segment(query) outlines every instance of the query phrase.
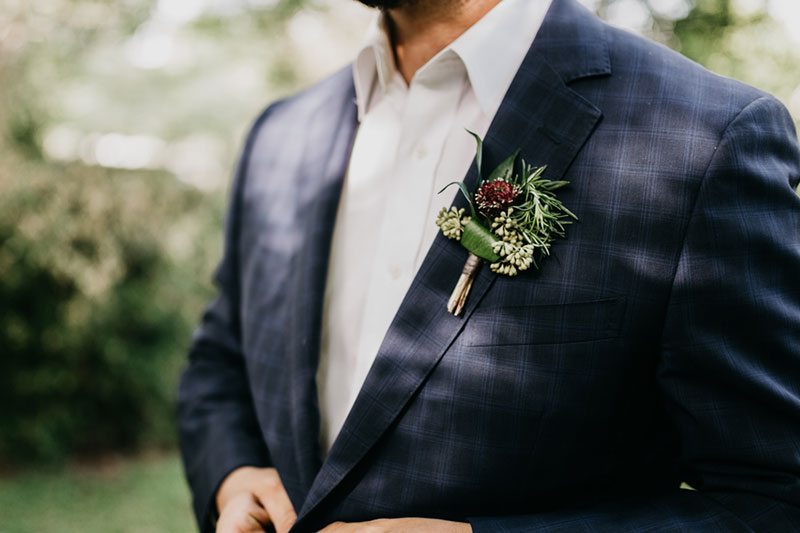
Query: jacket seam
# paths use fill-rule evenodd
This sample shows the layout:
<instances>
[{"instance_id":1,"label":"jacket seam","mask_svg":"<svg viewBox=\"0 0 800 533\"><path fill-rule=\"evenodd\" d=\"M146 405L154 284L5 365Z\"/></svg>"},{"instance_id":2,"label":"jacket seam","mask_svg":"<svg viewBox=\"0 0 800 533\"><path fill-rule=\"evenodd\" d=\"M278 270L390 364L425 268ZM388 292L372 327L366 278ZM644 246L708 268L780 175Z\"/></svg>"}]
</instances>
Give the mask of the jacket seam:
<instances>
[{"instance_id":1,"label":"jacket seam","mask_svg":"<svg viewBox=\"0 0 800 533\"><path fill-rule=\"evenodd\" d=\"M669 296L666 303L663 316L660 340L660 344L663 350L664 337L664 333L666 326L666 317L674 296L675 286L678 270L685 254L686 247L686 243L691 227L696 215L700 198L708 181L708 174L715 160L720 148L728 136L731 126L749 109L763 100L769 100L769 96L759 96L741 108L726 124L722 129L717 143L707 163L704 171L699 181L692 206L683 234L679 251L671 277Z\"/></svg>"}]
</instances>

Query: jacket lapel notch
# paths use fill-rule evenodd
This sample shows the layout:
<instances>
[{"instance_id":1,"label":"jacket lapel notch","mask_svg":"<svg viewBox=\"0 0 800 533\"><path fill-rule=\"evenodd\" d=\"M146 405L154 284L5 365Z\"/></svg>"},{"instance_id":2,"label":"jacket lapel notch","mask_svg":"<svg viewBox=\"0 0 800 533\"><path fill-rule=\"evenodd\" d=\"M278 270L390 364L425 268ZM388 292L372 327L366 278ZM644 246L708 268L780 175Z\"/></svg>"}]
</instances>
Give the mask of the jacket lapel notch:
<instances>
[{"instance_id":1,"label":"jacket lapel notch","mask_svg":"<svg viewBox=\"0 0 800 533\"><path fill-rule=\"evenodd\" d=\"M610 75L612 71L610 53L606 30L601 20L575 0L554 0L546 17L545 22L537 35L534 47L548 62L567 84L584 78Z\"/></svg>"}]
</instances>

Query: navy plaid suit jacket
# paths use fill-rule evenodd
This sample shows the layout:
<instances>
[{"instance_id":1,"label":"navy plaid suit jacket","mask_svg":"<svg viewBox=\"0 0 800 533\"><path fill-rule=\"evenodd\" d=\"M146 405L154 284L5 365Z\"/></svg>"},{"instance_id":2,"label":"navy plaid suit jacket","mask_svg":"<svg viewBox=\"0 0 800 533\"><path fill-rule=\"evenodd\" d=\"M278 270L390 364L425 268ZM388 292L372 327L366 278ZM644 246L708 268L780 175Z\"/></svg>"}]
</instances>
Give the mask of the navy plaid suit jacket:
<instances>
[{"instance_id":1,"label":"navy plaid suit jacket","mask_svg":"<svg viewBox=\"0 0 800 533\"><path fill-rule=\"evenodd\" d=\"M304 92L270 106L252 127L236 174L228 214L224 255L216 276L219 292L196 333L179 389L179 425L183 458L201 530L210 531L214 492L225 475L239 465L276 466L299 516L293 532L313 531L332 521L414 516L469 520L476 531L791 531L800 531L800 200L793 190L800 175L800 155L791 117L773 97L712 74L667 49L606 25L572 0L555 0L487 135L485 165L490 167L518 147L531 164L547 164L549 178L570 181L559 197L579 217L538 270L510 279L481 269L461 319L446 313L446 302L467 255L461 245L438 235L391 325L358 398L324 464L318 456L319 417L315 384L324 283L335 212L357 121L350 69L345 69ZM698 491L678 489L684 480Z\"/></svg>"}]
</instances>

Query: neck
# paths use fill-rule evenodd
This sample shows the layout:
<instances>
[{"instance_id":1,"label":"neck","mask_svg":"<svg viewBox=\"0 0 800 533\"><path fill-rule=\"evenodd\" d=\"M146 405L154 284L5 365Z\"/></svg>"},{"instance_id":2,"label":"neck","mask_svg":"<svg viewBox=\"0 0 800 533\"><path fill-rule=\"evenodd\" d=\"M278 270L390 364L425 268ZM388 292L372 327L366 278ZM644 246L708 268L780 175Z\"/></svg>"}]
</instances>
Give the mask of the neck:
<instances>
[{"instance_id":1,"label":"neck","mask_svg":"<svg viewBox=\"0 0 800 533\"><path fill-rule=\"evenodd\" d=\"M387 14L390 25L396 64L406 83L410 83L416 71L440 51L445 48L502 0L417 0L405 3L402 7L388 10Z\"/></svg>"}]
</instances>

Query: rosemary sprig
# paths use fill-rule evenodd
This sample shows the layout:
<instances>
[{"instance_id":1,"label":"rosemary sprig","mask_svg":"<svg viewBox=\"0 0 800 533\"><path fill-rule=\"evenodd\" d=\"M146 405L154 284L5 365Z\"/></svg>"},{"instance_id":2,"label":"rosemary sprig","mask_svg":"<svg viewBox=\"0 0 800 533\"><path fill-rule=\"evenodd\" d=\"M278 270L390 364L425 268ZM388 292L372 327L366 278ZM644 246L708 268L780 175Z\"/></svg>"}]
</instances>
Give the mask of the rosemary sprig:
<instances>
[{"instance_id":1,"label":"rosemary sprig","mask_svg":"<svg viewBox=\"0 0 800 533\"><path fill-rule=\"evenodd\" d=\"M567 225L578 218L564 205L553 192L567 185L568 181L554 181L542 177L547 166L535 168L521 160L522 171L514 176L513 181L522 191L519 199L511 209L511 218L515 223L517 230L526 242L530 244L544 255L549 255L550 244L557 237L564 237Z\"/></svg>"}]
</instances>

